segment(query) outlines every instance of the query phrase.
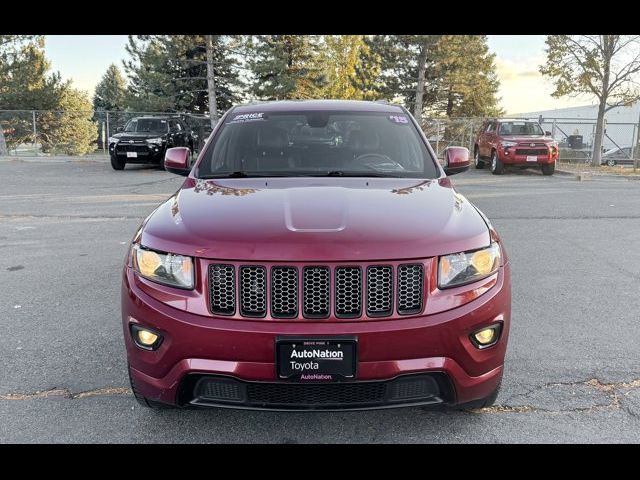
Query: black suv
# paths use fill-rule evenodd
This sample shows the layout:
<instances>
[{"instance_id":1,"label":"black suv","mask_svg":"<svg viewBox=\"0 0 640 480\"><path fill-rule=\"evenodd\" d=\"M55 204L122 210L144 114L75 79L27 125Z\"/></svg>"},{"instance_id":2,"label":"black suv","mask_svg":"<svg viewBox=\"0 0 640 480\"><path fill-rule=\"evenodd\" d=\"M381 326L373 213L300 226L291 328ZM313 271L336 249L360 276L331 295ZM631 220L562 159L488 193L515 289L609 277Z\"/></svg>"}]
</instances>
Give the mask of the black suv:
<instances>
[{"instance_id":1,"label":"black suv","mask_svg":"<svg viewBox=\"0 0 640 480\"><path fill-rule=\"evenodd\" d=\"M157 164L160 168L164 168L164 158L166 149L181 146L188 147L193 152L197 139L195 134L181 118L172 116L145 116L130 119L124 128L118 128L118 132L109 138L109 149L112 167L116 170L123 170L127 163L150 163Z\"/></svg>"}]
</instances>

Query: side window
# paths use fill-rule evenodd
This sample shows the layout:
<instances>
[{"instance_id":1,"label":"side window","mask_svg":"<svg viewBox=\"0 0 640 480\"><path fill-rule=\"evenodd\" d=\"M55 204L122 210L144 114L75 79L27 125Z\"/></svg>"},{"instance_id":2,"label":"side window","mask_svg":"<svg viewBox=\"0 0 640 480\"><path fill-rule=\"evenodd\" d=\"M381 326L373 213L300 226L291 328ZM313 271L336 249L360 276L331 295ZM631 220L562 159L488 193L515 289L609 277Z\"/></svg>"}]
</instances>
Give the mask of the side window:
<instances>
[{"instance_id":1,"label":"side window","mask_svg":"<svg viewBox=\"0 0 640 480\"><path fill-rule=\"evenodd\" d=\"M182 130L180 124L175 120L170 120L169 122L169 126L171 133L178 133Z\"/></svg>"},{"instance_id":2,"label":"side window","mask_svg":"<svg viewBox=\"0 0 640 480\"><path fill-rule=\"evenodd\" d=\"M495 122L489 122L486 129L486 133L493 133L495 132L496 124Z\"/></svg>"}]
</instances>

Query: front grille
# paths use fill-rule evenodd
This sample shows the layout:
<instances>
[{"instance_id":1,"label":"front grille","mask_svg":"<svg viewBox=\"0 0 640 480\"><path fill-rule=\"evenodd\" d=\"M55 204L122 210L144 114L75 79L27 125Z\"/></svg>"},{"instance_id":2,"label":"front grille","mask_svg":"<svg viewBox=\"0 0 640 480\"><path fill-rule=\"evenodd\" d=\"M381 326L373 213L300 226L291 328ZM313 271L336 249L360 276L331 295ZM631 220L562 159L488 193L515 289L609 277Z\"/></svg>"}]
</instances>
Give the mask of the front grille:
<instances>
[{"instance_id":1,"label":"front grille","mask_svg":"<svg viewBox=\"0 0 640 480\"><path fill-rule=\"evenodd\" d=\"M304 316L308 318L325 318L329 315L330 291L330 270L326 267L304 267L304 286L303 286Z\"/></svg>"},{"instance_id":2,"label":"front grille","mask_svg":"<svg viewBox=\"0 0 640 480\"><path fill-rule=\"evenodd\" d=\"M235 313L235 292L236 288L235 283L235 268L231 265L214 264L209 266L210 288L210 293L211 309L214 314L231 315Z\"/></svg>"},{"instance_id":3,"label":"front grille","mask_svg":"<svg viewBox=\"0 0 640 480\"><path fill-rule=\"evenodd\" d=\"M359 318L366 314L369 318L393 316L395 303L398 314L405 315L419 313L423 306L424 284L424 269L421 263L395 266L390 265L350 266L337 266L333 268L326 266L270 266L268 276L267 267L260 265L239 265L213 264L209 266L210 300L212 314L233 315L237 312L244 317L266 317L269 311L271 318L291 319L300 316L309 319L323 319L331 316L332 308L336 318Z\"/></svg>"},{"instance_id":4,"label":"front grille","mask_svg":"<svg viewBox=\"0 0 640 480\"><path fill-rule=\"evenodd\" d=\"M547 148L541 148L521 149L520 148L515 151L516 155L536 155L534 156L541 155L548 155L549 152Z\"/></svg>"},{"instance_id":5,"label":"front grille","mask_svg":"<svg viewBox=\"0 0 640 480\"><path fill-rule=\"evenodd\" d=\"M392 313L393 297L393 287L392 268L389 266L370 266L367 271L367 315L371 317L382 316L387 316Z\"/></svg>"},{"instance_id":6,"label":"front grille","mask_svg":"<svg viewBox=\"0 0 640 480\"><path fill-rule=\"evenodd\" d=\"M420 311L422 307L423 277L423 266L415 263L410 265L401 265L398 269L398 278L397 282L398 296L398 312L401 314L407 314L416 313Z\"/></svg>"},{"instance_id":7,"label":"front grille","mask_svg":"<svg viewBox=\"0 0 640 480\"><path fill-rule=\"evenodd\" d=\"M124 144L119 144L116 146L116 150L118 153L123 152L123 153L128 152L136 152L142 154L148 154L149 150L146 145Z\"/></svg>"},{"instance_id":8,"label":"front grille","mask_svg":"<svg viewBox=\"0 0 640 480\"><path fill-rule=\"evenodd\" d=\"M292 318L297 316L298 308L298 273L296 267L273 267L271 274L271 310L273 318Z\"/></svg>"},{"instance_id":9,"label":"front grille","mask_svg":"<svg viewBox=\"0 0 640 480\"><path fill-rule=\"evenodd\" d=\"M240 311L243 316L252 317L262 317L266 315L266 271L264 267L260 266L244 266L240 268L241 302L241 306Z\"/></svg>"},{"instance_id":10,"label":"front grille","mask_svg":"<svg viewBox=\"0 0 640 480\"><path fill-rule=\"evenodd\" d=\"M335 290L336 316L344 318L351 318L361 316L361 292L362 288L361 269L358 267L339 267L336 269Z\"/></svg>"},{"instance_id":11,"label":"front grille","mask_svg":"<svg viewBox=\"0 0 640 480\"><path fill-rule=\"evenodd\" d=\"M403 375L391 380L381 380L356 382L320 383L255 382L220 376L193 374L185 376L179 388L178 403L182 405L189 404L201 405L236 406L265 409L329 409L372 408L390 405L436 403L451 402L454 398L450 381L443 372L432 372L425 374L415 374Z\"/></svg>"}]
</instances>

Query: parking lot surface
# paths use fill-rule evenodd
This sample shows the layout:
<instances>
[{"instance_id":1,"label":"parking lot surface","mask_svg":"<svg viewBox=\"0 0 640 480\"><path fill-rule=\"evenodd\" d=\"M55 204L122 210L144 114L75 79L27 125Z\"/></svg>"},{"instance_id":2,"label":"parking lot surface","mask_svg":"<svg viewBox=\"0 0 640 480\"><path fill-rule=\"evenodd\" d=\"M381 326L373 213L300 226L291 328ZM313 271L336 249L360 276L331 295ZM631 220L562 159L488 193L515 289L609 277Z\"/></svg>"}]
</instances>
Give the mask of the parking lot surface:
<instances>
[{"instance_id":1,"label":"parking lot surface","mask_svg":"<svg viewBox=\"0 0 640 480\"><path fill-rule=\"evenodd\" d=\"M478 411L441 411L417 408L355 412L294 413L238 411L224 409L152 411L139 406L129 394L119 307L121 265L135 229L154 207L177 189L183 178L145 166L133 166L117 173L105 162L43 162L4 161L0 163L0 339L0 442L268 442L272 443L351 442L640 442L640 248L640 180L600 177L580 183L570 176L544 177L537 172L511 172L499 177L475 169L451 178L458 190L481 208L503 237L512 263L513 317L503 387L495 407Z\"/></svg>"}]
</instances>

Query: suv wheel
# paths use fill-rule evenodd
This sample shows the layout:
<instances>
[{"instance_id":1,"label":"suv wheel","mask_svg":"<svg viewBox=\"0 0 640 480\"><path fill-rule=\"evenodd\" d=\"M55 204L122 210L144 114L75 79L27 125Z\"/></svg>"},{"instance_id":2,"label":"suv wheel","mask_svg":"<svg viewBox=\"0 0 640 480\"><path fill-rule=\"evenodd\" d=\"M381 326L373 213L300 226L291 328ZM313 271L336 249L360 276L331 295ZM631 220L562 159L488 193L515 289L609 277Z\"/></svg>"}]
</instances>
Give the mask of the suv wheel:
<instances>
[{"instance_id":1,"label":"suv wheel","mask_svg":"<svg viewBox=\"0 0 640 480\"><path fill-rule=\"evenodd\" d=\"M136 388L131 375L130 367L128 365L128 371L130 384L132 392L137 402L141 405L147 408L156 409L169 409L176 408L172 405L166 404L148 399L141 394Z\"/></svg>"},{"instance_id":2,"label":"suv wheel","mask_svg":"<svg viewBox=\"0 0 640 480\"><path fill-rule=\"evenodd\" d=\"M542 171L543 175L551 175L554 173L555 169L555 162L551 164L542 165Z\"/></svg>"},{"instance_id":3,"label":"suv wheel","mask_svg":"<svg viewBox=\"0 0 640 480\"><path fill-rule=\"evenodd\" d=\"M119 159L116 155L111 155L110 157L111 165L114 170L122 170L125 168L126 162L127 161Z\"/></svg>"},{"instance_id":4,"label":"suv wheel","mask_svg":"<svg viewBox=\"0 0 640 480\"><path fill-rule=\"evenodd\" d=\"M492 151L491 160L491 172L495 175L500 175L504 173L504 165L502 161L498 158L497 152L494 150Z\"/></svg>"},{"instance_id":5,"label":"suv wheel","mask_svg":"<svg viewBox=\"0 0 640 480\"><path fill-rule=\"evenodd\" d=\"M484 164L480 157L479 150L477 147L474 150L474 165L476 169L483 169L485 165Z\"/></svg>"},{"instance_id":6,"label":"suv wheel","mask_svg":"<svg viewBox=\"0 0 640 480\"><path fill-rule=\"evenodd\" d=\"M611 158L610 158L606 160L606 165L612 167L616 165L616 163L615 159Z\"/></svg>"}]
</instances>

